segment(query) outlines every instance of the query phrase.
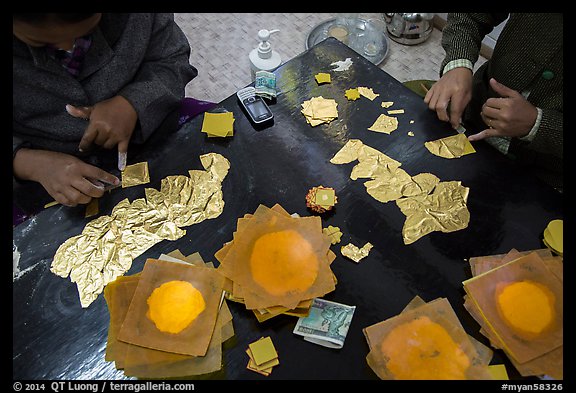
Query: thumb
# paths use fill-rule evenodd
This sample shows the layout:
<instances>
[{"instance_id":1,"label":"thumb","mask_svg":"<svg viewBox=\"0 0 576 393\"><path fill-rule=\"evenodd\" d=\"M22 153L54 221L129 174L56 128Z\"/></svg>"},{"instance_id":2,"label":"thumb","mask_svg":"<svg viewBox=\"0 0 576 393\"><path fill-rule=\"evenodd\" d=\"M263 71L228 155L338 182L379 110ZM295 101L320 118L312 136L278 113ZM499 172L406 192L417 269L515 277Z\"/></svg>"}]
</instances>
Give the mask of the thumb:
<instances>
[{"instance_id":1,"label":"thumb","mask_svg":"<svg viewBox=\"0 0 576 393\"><path fill-rule=\"evenodd\" d=\"M472 141L476 141L484 139L488 137L492 137L497 135L496 131L494 129L488 128L478 133L474 134L468 136L468 140L472 142Z\"/></svg>"},{"instance_id":2,"label":"thumb","mask_svg":"<svg viewBox=\"0 0 576 393\"><path fill-rule=\"evenodd\" d=\"M69 104L65 106L66 110L71 116L83 119L89 119L92 111L92 107L76 107Z\"/></svg>"},{"instance_id":3,"label":"thumb","mask_svg":"<svg viewBox=\"0 0 576 393\"><path fill-rule=\"evenodd\" d=\"M491 78L489 82L491 87L496 93L505 98L515 96L519 94L517 91L510 88L504 85L497 81L493 78Z\"/></svg>"}]
</instances>

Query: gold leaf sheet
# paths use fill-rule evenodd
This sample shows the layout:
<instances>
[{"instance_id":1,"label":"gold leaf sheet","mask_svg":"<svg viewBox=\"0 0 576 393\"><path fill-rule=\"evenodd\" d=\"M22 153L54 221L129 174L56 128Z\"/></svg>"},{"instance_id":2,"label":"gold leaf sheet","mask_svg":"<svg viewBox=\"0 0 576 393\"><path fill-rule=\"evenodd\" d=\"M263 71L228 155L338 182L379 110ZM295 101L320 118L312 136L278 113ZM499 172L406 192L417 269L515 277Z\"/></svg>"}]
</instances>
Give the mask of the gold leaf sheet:
<instances>
[{"instance_id":1,"label":"gold leaf sheet","mask_svg":"<svg viewBox=\"0 0 576 393\"><path fill-rule=\"evenodd\" d=\"M301 112L305 117L307 122L313 127L323 123L327 123L338 117L337 105L338 105L334 99L326 99L321 96L317 97L313 97L309 100L305 101L301 104L302 108Z\"/></svg>"},{"instance_id":2,"label":"gold leaf sheet","mask_svg":"<svg viewBox=\"0 0 576 393\"><path fill-rule=\"evenodd\" d=\"M341 251L342 255L352 260L357 263L361 260L368 256L369 253L373 246L371 243L367 242L364 246L360 248L351 243L341 247Z\"/></svg>"},{"instance_id":3,"label":"gold leaf sheet","mask_svg":"<svg viewBox=\"0 0 576 393\"><path fill-rule=\"evenodd\" d=\"M374 93L374 92L372 88L364 87L357 87L359 94L371 100L372 101L380 95L379 93Z\"/></svg>"},{"instance_id":4,"label":"gold leaf sheet","mask_svg":"<svg viewBox=\"0 0 576 393\"><path fill-rule=\"evenodd\" d=\"M122 188L126 188L138 185L150 183L150 180L148 166L148 162L141 162L131 165L127 165L122 172L122 180L121 184Z\"/></svg>"},{"instance_id":5,"label":"gold leaf sheet","mask_svg":"<svg viewBox=\"0 0 576 393\"><path fill-rule=\"evenodd\" d=\"M323 228L323 233L329 237L333 245L338 243L341 241L342 233L339 227L335 227L331 225L330 224L327 228Z\"/></svg>"},{"instance_id":6,"label":"gold leaf sheet","mask_svg":"<svg viewBox=\"0 0 576 393\"><path fill-rule=\"evenodd\" d=\"M433 141L429 141L425 142L425 146L431 153L440 157L451 159L454 158L459 158L464 155L474 153L475 151L465 134L458 134Z\"/></svg>"},{"instance_id":7,"label":"gold leaf sheet","mask_svg":"<svg viewBox=\"0 0 576 393\"><path fill-rule=\"evenodd\" d=\"M345 96L348 100L353 101L354 101L360 98L360 95L357 89L353 88L352 88L345 91Z\"/></svg>"},{"instance_id":8,"label":"gold leaf sheet","mask_svg":"<svg viewBox=\"0 0 576 393\"><path fill-rule=\"evenodd\" d=\"M451 232L466 228L470 219L470 215L466 204L469 188L463 187L459 181L451 181L449 182L440 182L435 188L432 194L398 199L396 203L406 217L402 232L405 244L411 244L423 236L434 231Z\"/></svg>"},{"instance_id":9,"label":"gold leaf sheet","mask_svg":"<svg viewBox=\"0 0 576 393\"><path fill-rule=\"evenodd\" d=\"M353 181L359 178L368 178L372 179L364 183L368 194L377 200L383 203L395 201L406 217L402 232L404 244L411 244L423 236L433 231L450 232L466 228L470 218L466 203L470 188L464 187L458 181L440 182L439 178L430 173L422 173L412 176L400 168L401 163L373 148L363 144L359 139L350 139L329 161L334 164L345 164L358 160L359 162L352 170L350 177Z\"/></svg>"},{"instance_id":10,"label":"gold leaf sheet","mask_svg":"<svg viewBox=\"0 0 576 393\"><path fill-rule=\"evenodd\" d=\"M98 217L87 224L81 234L68 239L56 250L50 271L64 278L70 276L71 282L76 282L82 307L88 307L97 297L107 284L130 269L133 260L155 244L163 240L176 240L185 235L186 231L180 228L219 216L224 208L221 186L230 166L229 161L224 157L213 152L201 155L200 159L205 171L191 170L189 178L184 176L169 176L163 180L160 192L150 188L145 189L146 199L140 198L130 203L126 198L115 206L110 214Z\"/></svg>"},{"instance_id":11,"label":"gold leaf sheet","mask_svg":"<svg viewBox=\"0 0 576 393\"><path fill-rule=\"evenodd\" d=\"M368 130L376 132L389 134L394 131L398 128L398 121L396 117L388 116L384 114L380 114L378 118L374 122L368 129Z\"/></svg>"}]
</instances>

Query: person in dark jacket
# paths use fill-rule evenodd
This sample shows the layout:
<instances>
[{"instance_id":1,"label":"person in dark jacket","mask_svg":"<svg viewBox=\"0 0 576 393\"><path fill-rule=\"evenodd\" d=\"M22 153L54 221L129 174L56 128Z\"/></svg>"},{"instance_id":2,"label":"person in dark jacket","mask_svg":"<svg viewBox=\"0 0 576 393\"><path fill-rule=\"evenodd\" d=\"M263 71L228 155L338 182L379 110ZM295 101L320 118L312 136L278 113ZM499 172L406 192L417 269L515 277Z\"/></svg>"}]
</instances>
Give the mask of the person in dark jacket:
<instances>
[{"instance_id":1,"label":"person in dark jacket","mask_svg":"<svg viewBox=\"0 0 576 393\"><path fill-rule=\"evenodd\" d=\"M87 14L13 14L13 198L17 204L32 186L45 190L44 195L38 195L34 198L43 202L51 198L66 206L85 204L103 195L105 184L117 184L120 180L111 173L110 163L115 162L121 171L126 164L129 146L143 144L155 133L175 131L178 126L180 106L185 94L185 87L197 74L196 68L189 64L190 47L186 37L174 20L174 14L150 13L121 14L117 13L91 13ZM25 211L29 206L21 206Z\"/></svg>"},{"instance_id":2,"label":"person in dark jacket","mask_svg":"<svg viewBox=\"0 0 576 393\"><path fill-rule=\"evenodd\" d=\"M440 120L449 121L455 129L462 123L471 134L468 138L472 141L484 139L512 159L559 191L563 188L563 14L545 13L511 13L475 14L448 14L447 22L442 34L442 45L447 53L440 70L440 79L430 88L424 100L431 110L435 110ZM497 40L491 58L473 74L473 66L478 59L482 40L496 25L506 22Z\"/></svg>"}]
</instances>

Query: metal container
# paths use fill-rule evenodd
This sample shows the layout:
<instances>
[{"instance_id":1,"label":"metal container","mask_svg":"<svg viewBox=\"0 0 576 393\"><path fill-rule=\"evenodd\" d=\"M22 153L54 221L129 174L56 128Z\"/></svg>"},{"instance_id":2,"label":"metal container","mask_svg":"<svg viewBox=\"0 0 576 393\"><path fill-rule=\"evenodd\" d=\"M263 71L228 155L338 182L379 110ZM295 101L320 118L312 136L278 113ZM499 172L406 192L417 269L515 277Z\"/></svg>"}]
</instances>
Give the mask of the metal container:
<instances>
[{"instance_id":1,"label":"metal container","mask_svg":"<svg viewBox=\"0 0 576 393\"><path fill-rule=\"evenodd\" d=\"M384 21L383 19L364 19L353 16L334 18L323 22L315 26L308 36L306 42L306 50L329 37L333 37L339 40L373 63L377 65L381 64L387 56L389 44Z\"/></svg>"},{"instance_id":2,"label":"metal container","mask_svg":"<svg viewBox=\"0 0 576 393\"><path fill-rule=\"evenodd\" d=\"M399 43L406 45L415 45L427 40L432 32L433 26L432 20L434 15L433 13L385 13L384 16L386 21L388 34L389 38Z\"/></svg>"}]
</instances>

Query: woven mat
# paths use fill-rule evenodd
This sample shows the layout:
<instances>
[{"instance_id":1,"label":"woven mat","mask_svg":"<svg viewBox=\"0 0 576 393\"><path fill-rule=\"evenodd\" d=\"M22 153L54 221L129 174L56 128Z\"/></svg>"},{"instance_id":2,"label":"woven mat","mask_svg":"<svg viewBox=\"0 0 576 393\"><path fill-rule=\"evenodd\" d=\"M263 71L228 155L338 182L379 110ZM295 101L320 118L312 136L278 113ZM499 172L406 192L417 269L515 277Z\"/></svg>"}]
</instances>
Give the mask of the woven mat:
<instances>
[{"instance_id":1,"label":"woven mat","mask_svg":"<svg viewBox=\"0 0 576 393\"><path fill-rule=\"evenodd\" d=\"M259 43L257 35L259 29L279 29L280 31L271 35L270 41L273 47L281 56L283 63L306 50L306 39L314 27L327 20L337 17L336 13L175 13L175 19L186 35L191 46L190 62L198 69L199 75L189 83L186 89L186 95L197 99L215 102L221 101L252 82L248 55ZM386 59L378 66L401 82L417 79L436 80L439 76L439 68L444 56L444 51L440 44L441 32L435 29L428 40L417 45L407 46L389 40L389 50ZM359 17L364 19L382 17L382 13L359 13ZM482 64L482 59L477 66Z\"/></svg>"}]
</instances>

